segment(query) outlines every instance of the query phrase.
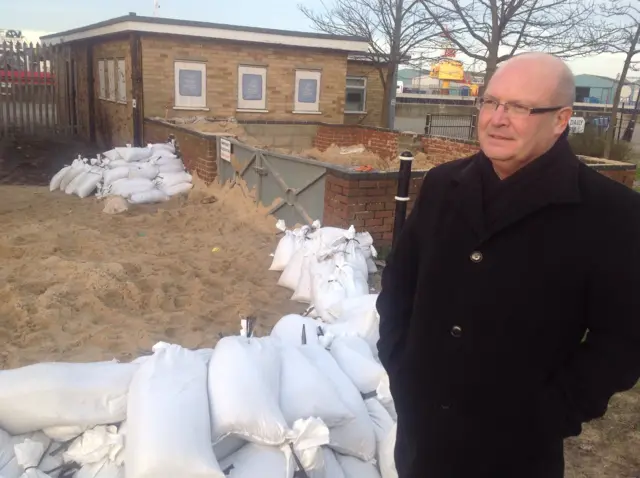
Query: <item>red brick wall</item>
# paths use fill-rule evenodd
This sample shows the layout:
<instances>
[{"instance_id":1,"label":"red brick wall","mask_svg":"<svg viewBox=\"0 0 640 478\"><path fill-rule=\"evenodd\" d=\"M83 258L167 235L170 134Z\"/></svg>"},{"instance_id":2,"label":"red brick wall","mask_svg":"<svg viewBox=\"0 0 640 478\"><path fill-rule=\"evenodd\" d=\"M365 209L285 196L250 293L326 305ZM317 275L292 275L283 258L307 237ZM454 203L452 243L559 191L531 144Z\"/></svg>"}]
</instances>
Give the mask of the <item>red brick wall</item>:
<instances>
[{"instance_id":1,"label":"red brick wall","mask_svg":"<svg viewBox=\"0 0 640 478\"><path fill-rule=\"evenodd\" d=\"M376 128L359 126L360 125L330 125L320 124L314 142L314 146L322 151L326 150L333 144L340 146L352 146L361 144L374 153L384 159L395 158L398 154L398 132Z\"/></svg>"},{"instance_id":2,"label":"red brick wall","mask_svg":"<svg viewBox=\"0 0 640 478\"><path fill-rule=\"evenodd\" d=\"M144 139L145 143L166 142L170 134L174 135L183 159L185 166L189 171L194 172L208 184L212 183L215 179L217 175L216 148L216 137L207 137L197 132L193 131L174 125L168 124L153 120L146 119L144 125Z\"/></svg>"},{"instance_id":3,"label":"red brick wall","mask_svg":"<svg viewBox=\"0 0 640 478\"><path fill-rule=\"evenodd\" d=\"M432 161L437 164L441 164L449 161L466 157L474 154L479 151L479 145L474 141L468 141L452 139L440 137L422 137L422 144L423 150Z\"/></svg>"}]
</instances>

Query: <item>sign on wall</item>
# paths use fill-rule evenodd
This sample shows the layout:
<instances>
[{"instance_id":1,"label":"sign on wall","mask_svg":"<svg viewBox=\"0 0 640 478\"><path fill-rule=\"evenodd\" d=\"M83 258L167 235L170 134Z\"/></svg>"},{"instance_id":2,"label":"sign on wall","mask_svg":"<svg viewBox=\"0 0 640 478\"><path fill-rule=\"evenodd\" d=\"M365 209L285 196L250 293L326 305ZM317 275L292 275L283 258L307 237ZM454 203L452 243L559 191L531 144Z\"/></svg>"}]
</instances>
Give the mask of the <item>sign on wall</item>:
<instances>
[{"instance_id":1,"label":"sign on wall","mask_svg":"<svg viewBox=\"0 0 640 478\"><path fill-rule=\"evenodd\" d=\"M228 162L231 162L231 153L232 153L230 141L226 139L222 139L220 140L221 148L221 159Z\"/></svg>"},{"instance_id":2,"label":"sign on wall","mask_svg":"<svg viewBox=\"0 0 640 478\"><path fill-rule=\"evenodd\" d=\"M584 133L585 129L585 125L586 123L585 118L579 117L572 117L570 120L569 124L570 132L574 134L579 133Z\"/></svg>"}]
</instances>

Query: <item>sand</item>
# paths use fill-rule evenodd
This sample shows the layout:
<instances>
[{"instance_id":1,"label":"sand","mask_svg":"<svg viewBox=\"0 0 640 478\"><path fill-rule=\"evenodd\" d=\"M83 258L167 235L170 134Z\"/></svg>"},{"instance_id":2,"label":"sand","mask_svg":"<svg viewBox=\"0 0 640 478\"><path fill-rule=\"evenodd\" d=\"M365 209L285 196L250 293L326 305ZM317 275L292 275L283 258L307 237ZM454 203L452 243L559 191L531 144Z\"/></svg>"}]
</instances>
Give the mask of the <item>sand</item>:
<instances>
[{"instance_id":1,"label":"sand","mask_svg":"<svg viewBox=\"0 0 640 478\"><path fill-rule=\"evenodd\" d=\"M94 198L80 199L40 187L0 186L0 319L0 370L43 361L91 361L115 358L129 360L161 340L178 343L187 347L205 347L214 345L221 334L237 334L241 316L253 315L258 318L257 335L264 335L283 314L304 311L304 306L290 301L291 292L277 286L278 273L267 271L277 242L275 220L256 207L239 185L230 190L214 186L207 189L199 183L188 199L175 199L159 206L137 206L119 215L103 214L104 202ZM201 200L212 195L218 200L212 203Z\"/></svg>"}]
</instances>

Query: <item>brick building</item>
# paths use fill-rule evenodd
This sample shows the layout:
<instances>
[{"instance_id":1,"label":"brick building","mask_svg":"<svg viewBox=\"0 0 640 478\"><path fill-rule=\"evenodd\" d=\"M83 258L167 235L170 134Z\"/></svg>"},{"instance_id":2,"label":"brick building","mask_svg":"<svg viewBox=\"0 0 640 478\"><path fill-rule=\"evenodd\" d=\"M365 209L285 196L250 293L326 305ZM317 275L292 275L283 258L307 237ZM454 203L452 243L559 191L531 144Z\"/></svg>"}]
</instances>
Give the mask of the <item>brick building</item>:
<instances>
[{"instance_id":1,"label":"brick building","mask_svg":"<svg viewBox=\"0 0 640 478\"><path fill-rule=\"evenodd\" d=\"M126 143L143 144L143 118L204 115L214 117L234 117L240 120L315 121L344 124L346 99L357 114L370 107L372 121L379 121L378 87L368 71L349 61L349 55L366 53L368 46L365 38L296 32L144 17L130 15L44 37L43 42L62 46L66 50L67 66L73 75L69 95L80 134L104 147Z\"/></svg>"}]
</instances>

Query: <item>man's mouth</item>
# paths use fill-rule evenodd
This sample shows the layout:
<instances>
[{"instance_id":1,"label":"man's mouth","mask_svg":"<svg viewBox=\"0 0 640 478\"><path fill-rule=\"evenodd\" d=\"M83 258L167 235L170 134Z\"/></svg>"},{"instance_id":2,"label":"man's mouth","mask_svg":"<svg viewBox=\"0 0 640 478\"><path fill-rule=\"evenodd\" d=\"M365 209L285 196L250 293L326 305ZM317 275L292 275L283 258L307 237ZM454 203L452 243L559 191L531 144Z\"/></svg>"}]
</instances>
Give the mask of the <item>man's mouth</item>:
<instances>
[{"instance_id":1,"label":"man's mouth","mask_svg":"<svg viewBox=\"0 0 640 478\"><path fill-rule=\"evenodd\" d=\"M511 140L513 138L506 137L501 135L493 134L489 134L489 138L490 137L493 139L507 141Z\"/></svg>"}]
</instances>

